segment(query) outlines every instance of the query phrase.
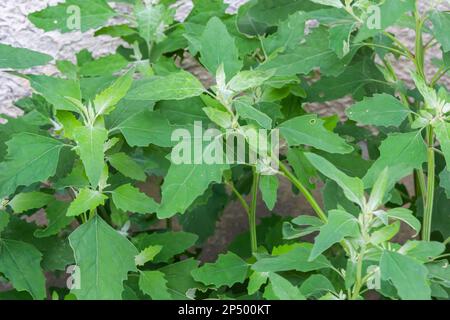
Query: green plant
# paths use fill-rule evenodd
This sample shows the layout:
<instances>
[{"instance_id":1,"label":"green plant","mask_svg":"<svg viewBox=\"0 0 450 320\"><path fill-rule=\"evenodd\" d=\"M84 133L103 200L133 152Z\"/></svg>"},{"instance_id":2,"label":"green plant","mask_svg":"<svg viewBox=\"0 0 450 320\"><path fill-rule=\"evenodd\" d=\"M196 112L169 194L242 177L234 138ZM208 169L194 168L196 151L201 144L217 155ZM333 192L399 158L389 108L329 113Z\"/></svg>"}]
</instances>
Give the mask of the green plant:
<instances>
[{"instance_id":1,"label":"green plant","mask_svg":"<svg viewBox=\"0 0 450 320\"><path fill-rule=\"evenodd\" d=\"M252 0L242 6L237 14L226 14L227 6L218 0L194 0L194 9L182 23L174 20L173 0L162 0L149 4L142 1L116 1L123 5L114 10L105 0L70 0L31 14L28 19L40 29L65 31L96 29L95 34L121 38L125 43L113 54L96 59L86 50L76 53L76 61L55 61L61 76L55 77L14 71L47 64L54 59L44 54L0 44L0 68L29 81L35 93L15 103L25 114L0 126L0 276L15 289L0 293L0 298L69 299L363 299L369 290L387 299L448 299L450 284L448 262L450 183L450 123L450 97L442 79L450 69L450 13L432 8L421 14L414 0L321 0ZM248 216L249 232L237 237L217 262L200 265L199 258L206 241L214 232L216 222L230 201L239 201ZM258 196L272 212L275 207L280 180L290 181L293 193L306 198L315 216L293 211L294 219L273 215L256 223ZM238 143L230 138L242 139L248 148L245 159L256 153L257 161L204 163L201 158L207 154L216 158L226 139L226 150ZM350 96L355 102L345 110L346 118L335 115L320 118L308 106ZM197 77L179 67L185 59L195 59L215 81L208 89ZM416 31L415 49L411 50L387 29L395 24ZM43 272L62 278L70 265L76 265L71 288L52 287ZM429 49L440 45L443 58L433 61L438 71L431 78L426 72L425 58ZM413 88L399 78L392 62L410 62ZM201 153L195 151L195 132L214 128L216 133L200 143ZM174 131L193 138L183 149L173 138ZM270 138L253 138L254 128L273 134ZM195 158L191 163L176 163L173 154ZM104 26L111 17L121 17L123 24ZM311 244L303 237L316 234ZM276 133L282 138L280 149Z\"/></svg>"}]
</instances>

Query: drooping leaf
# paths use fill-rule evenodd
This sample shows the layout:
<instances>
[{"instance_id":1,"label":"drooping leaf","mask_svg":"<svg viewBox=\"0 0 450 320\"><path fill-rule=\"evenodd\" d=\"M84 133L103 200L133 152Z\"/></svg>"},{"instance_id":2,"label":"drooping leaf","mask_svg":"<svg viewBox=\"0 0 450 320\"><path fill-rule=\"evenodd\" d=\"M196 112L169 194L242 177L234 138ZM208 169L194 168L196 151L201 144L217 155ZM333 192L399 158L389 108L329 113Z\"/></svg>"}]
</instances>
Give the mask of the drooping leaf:
<instances>
[{"instance_id":1,"label":"drooping leaf","mask_svg":"<svg viewBox=\"0 0 450 320\"><path fill-rule=\"evenodd\" d=\"M345 195L349 200L362 206L364 199L364 187L363 182L359 178L355 177L350 177L336 168L333 164L324 158L315 154L311 153L306 153L305 155L307 158L316 168L319 171L327 177L336 182L343 190Z\"/></svg>"},{"instance_id":2,"label":"drooping leaf","mask_svg":"<svg viewBox=\"0 0 450 320\"><path fill-rule=\"evenodd\" d=\"M266 205L269 210L273 210L274 207L277 200L279 181L278 182L278 177L274 175L262 175L260 178L259 188L262 194L262 197Z\"/></svg>"},{"instance_id":3,"label":"drooping leaf","mask_svg":"<svg viewBox=\"0 0 450 320\"><path fill-rule=\"evenodd\" d=\"M250 120L255 122L262 128L270 130L272 127L272 119L264 113L258 110L252 106L244 102L240 101L236 101L234 105L238 114L241 118Z\"/></svg>"},{"instance_id":4,"label":"drooping leaf","mask_svg":"<svg viewBox=\"0 0 450 320\"><path fill-rule=\"evenodd\" d=\"M121 210L144 214L149 213L153 213L157 211L158 205L153 199L141 192L130 184L126 184L119 187L112 192L112 198L116 207Z\"/></svg>"},{"instance_id":5,"label":"drooping leaf","mask_svg":"<svg viewBox=\"0 0 450 320\"><path fill-rule=\"evenodd\" d=\"M138 181L145 181L147 177L143 168L133 159L125 153L121 152L120 153L116 153L107 157L108 162L118 171L124 175Z\"/></svg>"},{"instance_id":6,"label":"drooping leaf","mask_svg":"<svg viewBox=\"0 0 450 320\"><path fill-rule=\"evenodd\" d=\"M249 278L249 281L247 289L249 295L252 295L256 293L261 287L263 285L267 282L269 275L268 273L264 272L260 272L254 271Z\"/></svg>"},{"instance_id":7,"label":"drooping leaf","mask_svg":"<svg viewBox=\"0 0 450 320\"><path fill-rule=\"evenodd\" d=\"M10 69L27 69L36 66L44 65L48 63L53 59L51 56L24 48L16 48L9 45L4 44L0 43L0 70L5 68Z\"/></svg>"},{"instance_id":8,"label":"drooping leaf","mask_svg":"<svg viewBox=\"0 0 450 320\"><path fill-rule=\"evenodd\" d=\"M167 285L167 281L163 272L157 271L144 271L140 273L139 282L139 286L141 290L152 298L152 300L171 300L171 296L168 290Z\"/></svg>"},{"instance_id":9,"label":"drooping leaf","mask_svg":"<svg viewBox=\"0 0 450 320\"><path fill-rule=\"evenodd\" d=\"M146 264L148 262L153 260L158 253L162 251L162 246L158 245L151 245L141 251L135 258L135 264L138 266L142 266Z\"/></svg>"},{"instance_id":10,"label":"drooping leaf","mask_svg":"<svg viewBox=\"0 0 450 320\"><path fill-rule=\"evenodd\" d=\"M281 276L275 273L271 272L270 274L269 272L270 289L275 298L279 300L306 300L306 299L301 292L299 288L291 284L288 280ZM265 292L265 297L268 298L266 294ZM267 293L267 288L266 291Z\"/></svg>"},{"instance_id":11,"label":"drooping leaf","mask_svg":"<svg viewBox=\"0 0 450 320\"><path fill-rule=\"evenodd\" d=\"M42 259L42 254L33 245L20 241L5 239L0 239L0 272L5 275L6 278L10 280L15 289L19 291L26 291L30 293L34 299L43 299L46 297L45 280L40 264Z\"/></svg>"},{"instance_id":12,"label":"drooping leaf","mask_svg":"<svg viewBox=\"0 0 450 320\"><path fill-rule=\"evenodd\" d=\"M104 144L108 137L108 133L106 129L100 127L88 126L84 126L75 129L74 136L77 143L81 159L85 168L86 174L92 186L96 187L100 180L104 166Z\"/></svg>"},{"instance_id":13,"label":"drooping leaf","mask_svg":"<svg viewBox=\"0 0 450 320\"><path fill-rule=\"evenodd\" d=\"M13 136L11 140L6 143L8 147L8 154L4 162L0 163L0 197L8 196L15 191L17 187L30 185L36 182L40 182L44 181L55 174L56 172L60 152L64 145L59 141L52 138L30 133L21 133Z\"/></svg>"},{"instance_id":14,"label":"drooping leaf","mask_svg":"<svg viewBox=\"0 0 450 320\"><path fill-rule=\"evenodd\" d=\"M348 109L346 111L347 116L352 120L356 121L361 124L365 125L390 126L394 126L398 127L406 118L410 112L401 102L392 96L387 94L380 94L369 98L367 98L360 102L352 106Z\"/></svg>"},{"instance_id":15,"label":"drooping leaf","mask_svg":"<svg viewBox=\"0 0 450 320\"><path fill-rule=\"evenodd\" d=\"M71 290L79 300L93 299L98 300L121 300L123 289L123 281L127 279L128 272L137 271L135 266L134 259L138 252L136 248L124 237L111 227L97 215L74 231L69 237L70 244L74 252L77 265L80 269L80 288Z\"/></svg>"},{"instance_id":16,"label":"drooping leaf","mask_svg":"<svg viewBox=\"0 0 450 320\"><path fill-rule=\"evenodd\" d=\"M405 208L393 208L395 209L388 210L386 214L390 218L402 221L407 224L416 231L416 235L417 234L419 233L421 228L421 224L419 220L413 215L413 212Z\"/></svg>"},{"instance_id":17,"label":"drooping leaf","mask_svg":"<svg viewBox=\"0 0 450 320\"><path fill-rule=\"evenodd\" d=\"M429 300L430 298L431 290L427 281L428 271L426 267L416 260L407 256L398 253L385 250L381 257L380 264L381 276L383 280L390 280L396 288L399 296L403 299L408 300Z\"/></svg>"},{"instance_id":18,"label":"drooping leaf","mask_svg":"<svg viewBox=\"0 0 450 320\"><path fill-rule=\"evenodd\" d=\"M54 199L52 195L45 193L36 191L36 192L21 193L16 196L7 204L13 209L14 213L22 213L29 210L42 208Z\"/></svg>"},{"instance_id":19,"label":"drooping leaf","mask_svg":"<svg viewBox=\"0 0 450 320\"><path fill-rule=\"evenodd\" d=\"M226 254L221 254L215 263L208 263L199 268L192 271L191 273L194 279L207 285L214 285L215 287L228 286L230 287L237 283L242 283L245 281L249 267L247 263L234 253L229 252Z\"/></svg>"},{"instance_id":20,"label":"drooping leaf","mask_svg":"<svg viewBox=\"0 0 450 320\"><path fill-rule=\"evenodd\" d=\"M282 123L279 127L281 135L285 138L290 146L309 145L321 150L322 150L332 153L338 153L342 154L349 153L354 149L344 141L345 140L336 134L328 130L324 126L324 121L318 118L317 115L312 114L310 115L300 116L289 120Z\"/></svg>"},{"instance_id":21,"label":"drooping leaf","mask_svg":"<svg viewBox=\"0 0 450 320\"><path fill-rule=\"evenodd\" d=\"M90 211L94 211L98 206L103 205L107 197L100 192L101 191L94 190L87 188L82 188L75 199L71 202L66 214L68 217L72 217L77 216L85 212Z\"/></svg>"},{"instance_id":22,"label":"drooping leaf","mask_svg":"<svg viewBox=\"0 0 450 320\"><path fill-rule=\"evenodd\" d=\"M358 237L360 233L358 221L354 216L344 211L338 210L333 210L329 212L329 220L325 225L321 227L319 235L315 238L315 242L309 258L310 261L312 261L322 253L329 248L334 244L342 240L347 237L353 238Z\"/></svg>"},{"instance_id":23,"label":"drooping leaf","mask_svg":"<svg viewBox=\"0 0 450 320\"><path fill-rule=\"evenodd\" d=\"M129 92L129 100L149 100L153 101L170 100L180 100L201 95L205 90L202 84L195 76L188 72L182 70L163 76L155 76L136 84L136 87Z\"/></svg>"},{"instance_id":24,"label":"drooping leaf","mask_svg":"<svg viewBox=\"0 0 450 320\"><path fill-rule=\"evenodd\" d=\"M64 228L68 226L73 220L73 218L66 215L67 210L69 206L69 203L60 201L52 201L47 207L45 211L48 223L45 229L38 229L34 232L34 236L38 238L42 238L51 236L56 234L60 232Z\"/></svg>"}]
</instances>

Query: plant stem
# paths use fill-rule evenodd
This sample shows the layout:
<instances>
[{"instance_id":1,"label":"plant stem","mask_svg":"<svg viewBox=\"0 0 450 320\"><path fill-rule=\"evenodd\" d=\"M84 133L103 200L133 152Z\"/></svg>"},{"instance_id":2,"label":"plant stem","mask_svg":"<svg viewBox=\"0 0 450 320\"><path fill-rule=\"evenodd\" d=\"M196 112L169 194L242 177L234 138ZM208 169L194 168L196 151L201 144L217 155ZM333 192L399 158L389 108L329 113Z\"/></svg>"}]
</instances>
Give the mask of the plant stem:
<instances>
[{"instance_id":1,"label":"plant stem","mask_svg":"<svg viewBox=\"0 0 450 320\"><path fill-rule=\"evenodd\" d=\"M362 277L362 273L363 261L366 248L365 247L365 243L361 248L360 254L359 254L357 262L356 279L356 280L352 296L352 300L354 300L358 298L361 289L363 284Z\"/></svg>"},{"instance_id":2,"label":"plant stem","mask_svg":"<svg viewBox=\"0 0 450 320\"><path fill-rule=\"evenodd\" d=\"M433 209L434 196L435 180L435 162L434 139L434 132L432 127L430 126L427 133L428 147L428 168L427 177L428 175L427 184L427 192L425 209L423 222L422 239L426 241L430 241L431 237L431 229Z\"/></svg>"},{"instance_id":3,"label":"plant stem","mask_svg":"<svg viewBox=\"0 0 450 320\"><path fill-rule=\"evenodd\" d=\"M232 182L229 182L228 184L232 190L232 191L238 199L240 202L242 206L245 210L248 215L250 210L250 209L246 201L238 190L237 190Z\"/></svg>"},{"instance_id":4,"label":"plant stem","mask_svg":"<svg viewBox=\"0 0 450 320\"><path fill-rule=\"evenodd\" d=\"M257 243L256 220L256 211L258 191L259 182L260 174L256 172L256 168L254 166L253 168L253 175L252 196L251 205L249 211L249 222L251 242L251 247L252 253L256 253L258 247Z\"/></svg>"},{"instance_id":5,"label":"plant stem","mask_svg":"<svg viewBox=\"0 0 450 320\"><path fill-rule=\"evenodd\" d=\"M281 170L284 174L291 182L291 183L295 185L304 196L316 213L319 218L325 223L329 220L313 196L308 190L287 168L282 162L278 162Z\"/></svg>"}]
</instances>

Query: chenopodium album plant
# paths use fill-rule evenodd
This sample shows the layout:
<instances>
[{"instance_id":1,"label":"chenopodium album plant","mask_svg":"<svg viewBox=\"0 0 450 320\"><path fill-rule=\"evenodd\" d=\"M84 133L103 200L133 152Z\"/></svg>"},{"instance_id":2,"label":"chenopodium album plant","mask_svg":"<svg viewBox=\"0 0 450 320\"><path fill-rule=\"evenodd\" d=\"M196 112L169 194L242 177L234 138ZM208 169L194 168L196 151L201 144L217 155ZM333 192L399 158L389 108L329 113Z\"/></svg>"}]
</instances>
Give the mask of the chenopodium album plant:
<instances>
[{"instance_id":1,"label":"chenopodium album plant","mask_svg":"<svg viewBox=\"0 0 450 320\"><path fill-rule=\"evenodd\" d=\"M215 0L193 0L194 8L184 21L175 21L174 0L146 1L69 0L29 15L29 20L41 30L65 32L96 30L94 35L121 38L122 44L114 54L94 58L88 50L77 52L75 61L55 60L58 76L37 75L28 69L51 62L52 56L0 43L0 67L11 74L29 80L34 94L15 103L25 114L0 126L0 277L6 286L0 297L14 299L359 299L374 297L389 299L448 299L450 291L450 271L448 261L450 186L450 98L443 80L450 68L450 13L436 10L437 1L431 3L427 12L420 12L413 0L252 0L241 6L237 14L227 14L227 5ZM237 200L248 215L249 231L237 237L214 263L200 263L200 255L226 205ZM275 207L280 179L290 181L293 194L303 197L313 209L309 214L294 209L293 219L273 214L257 223L256 210L259 196L271 212ZM343 118L328 111L325 117L315 114L313 104L331 101L344 97L352 97ZM215 82L210 87L182 67L185 59L197 61ZM416 38L413 50L394 35L392 25L414 30ZM241 141L248 147L239 161L224 161L223 155ZM410 82L399 79L395 65L410 62ZM434 69L425 63L428 49L441 47L442 59L433 59ZM66 279L71 271L66 288L49 279ZM106 23L115 16L121 24Z\"/></svg>"}]
</instances>

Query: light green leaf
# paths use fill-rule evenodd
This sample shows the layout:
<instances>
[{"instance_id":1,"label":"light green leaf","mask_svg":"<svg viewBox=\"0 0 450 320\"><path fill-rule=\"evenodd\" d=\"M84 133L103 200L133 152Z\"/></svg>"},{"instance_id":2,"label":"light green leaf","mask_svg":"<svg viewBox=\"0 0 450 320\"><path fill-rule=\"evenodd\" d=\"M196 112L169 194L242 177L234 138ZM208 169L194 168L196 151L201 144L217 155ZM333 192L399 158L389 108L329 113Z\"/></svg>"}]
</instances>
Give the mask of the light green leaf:
<instances>
[{"instance_id":1,"label":"light green leaf","mask_svg":"<svg viewBox=\"0 0 450 320\"><path fill-rule=\"evenodd\" d=\"M114 168L125 176L139 181L145 181L147 177L143 168L133 159L125 153L121 152L107 157L107 159L111 165Z\"/></svg>"},{"instance_id":2,"label":"light green leaf","mask_svg":"<svg viewBox=\"0 0 450 320\"><path fill-rule=\"evenodd\" d=\"M256 293L261 287L263 285L266 283L269 276L269 274L265 272L260 272L254 271L249 278L249 281L247 289L249 295L252 295Z\"/></svg>"},{"instance_id":3,"label":"light green leaf","mask_svg":"<svg viewBox=\"0 0 450 320\"><path fill-rule=\"evenodd\" d=\"M115 106L124 98L131 87L133 80L134 69L132 69L124 75L119 78L110 86L97 95L94 100L94 104L95 110L98 115L102 115L107 114L112 111Z\"/></svg>"},{"instance_id":4,"label":"light green leaf","mask_svg":"<svg viewBox=\"0 0 450 320\"><path fill-rule=\"evenodd\" d=\"M366 207L366 211L371 212L372 212L379 208L379 206L383 204L383 201L388 190L387 189L387 184L388 180L389 170L388 168L385 168L377 179L372 189L369 200Z\"/></svg>"},{"instance_id":5,"label":"light green leaf","mask_svg":"<svg viewBox=\"0 0 450 320\"><path fill-rule=\"evenodd\" d=\"M329 248L334 244L339 242L348 237L353 238L360 236L360 232L359 227L358 220L352 215L343 211L337 210L333 210L329 212L328 222L325 225L321 227L319 235L315 238L315 242L309 258L310 261L312 261L322 253Z\"/></svg>"},{"instance_id":6,"label":"light green leaf","mask_svg":"<svg viewBox=\"0 0 450 320\"><path fill-rule=\"evenodd\" d=\"M75 128L74 135L75 139L78 145L79 154L85 168L86 174L92 186L95 187L98 185L105 164L104 159L104 145L108 137L108 132L105 128L91 126L87 127L83 127Z\"/></svg>"},{"instance_id":7,"label":"light green leaf","mask_svg":"<svg viewBox=\"0 0 450 320\"><path fill-rule=\"evenodd\" d=\"M194 279L207 285L213 285L216 287L226 286L230 287L237 283L243 283L247 276L248 264L238 256L231 252L219 255L218 260L214 263L208 263L199 268L192 271L191 273Z\"/></svg>"},{"instance_id":8,"label":"light green leaf","mask_svg":"<svg viewBox=\"0 0 450 320\"><path fill-rule=\"evenodd\" d=\"M420 232L421 226L421 224L419 220L414 216L412 211L405 208L393 208L395 209L388 210L386 213L388 217L394 219L402 221L407 224L416 231L416 235Z\"/></svg>"},{"instance_id":9,"label":"light green leaf","mask_svg":"<svg viewBox=\"0 0 450 320\"><path fill-rule=\"evenodd\" d=\"M260 71L258 70L246 70L240 72L235 76L228 82L227 87L231 90L235 92L241 92L245 91L249 89L260 87L262 85L275 74L275 70Z\"/></svg>"},{"instance_id":10,"label":"light green leaf","mask_svg":"<svg viewBox=\"0 0 450 320\"><path fill-rule=\"evenodd\" d=\"M450 199L450 170L447 168L450 168L450 166L444 168L440 174L439 177L440 183L440 187L444 189L446 194L447 198Z\"/></svg>"},{"instance_id":11,"label":"light green leaf","mask_svg":"<svg viewBox=\"0 0 450 320\"><path fill-rule=\"evenodd\" d=\"M130 100L149 100L153 101L170 100L180 100L201 95L205 90L200 81L192 74L186 71L180 70L181 71L171 73L164 76L155 76L138 83L135 88L131 90L128 96Z\"/></svg>"},{"instance_id":12,"label":"light green leaf","mask_svg":"<svg viewBox=\"0 0 450 320\"><path fill-rule=\"evenodd\" d=\"M6 211L0 210L0 236L2 232L5 229L9 223L10 219L10 216Z\"/></svg>"},{"instance_id":13,"label":"light green leaf","mask_svg":"<svg viewBox=\"0 0 450 320\"><path fill-rule=\"evenodd\" d=\"M351 35L355 27L356 23L354 21L349 23L345 23L336 25L331 28L330 29L329 43L329 47L336 53L338 57L342 59L345 56L350 52Z\"/></svg>"},{"instance_id":14,"label":"light green leaf","mask_svg":"<svg viewBox=\"0 0 450 320\"><path fill-rule=\"evenodd\" d=\"M219 18L213 17L208 22L204 30L200 40L201 44L200 54L201 56L200 61L208 70L211 74L216 75L217 68L222 64L223 64L226 76L226 79L230 79L240 71L242 67L242 61L239 60L239 53L235 43L235 39L228 32L227 28Z\"/></svg>"},{"instance_id":15,"label":"light green leaf","mask_svg":"<svg viewBox=\"0 0 450 320\"><path fill-rule=\"evenodd\" d=\"M433 241L419 241L413 240L406 243L399 249L399 253L403 253L420 261L424 262L428 262L432 259L436 258L444 252L446 248L444 244L439 242Z\"/></svg>"},{"instance_id":16,"label":"light green leaf","mask_svg":"<svg viewBox=\"0 0 450 320\"><path fill-rule=\"evenodd\" d=\"M6 143L8 147L8 154L5 159L5 162L0 163L0 198L7 196L14 192L18 186L27 186L37 182L43 182L56 173L60 151L64 145L59 141L55 139L31 133L20 133L13 136L11 140Z\"/></svg>"},{"instance_id":17,"label":"light green leaf","mask_svg":"<svg viewBox=\"0 0 450 320\"><path fill-rule=\"evenodd\" d=\"M441 45L444 52L450 51L450 38L448 34L448 30L450 30L450 13L446 12L435 11L431 13L430 18L433 24L433 33L435 37Z\"/></svg>"},{"instance_id":18,"label":"light green leaf","mask_svg":"<svg viewBox=\"0 0 450 320\"><path fill-rule=\"evenodd\" d=\"M105 0L66 0L66 1L55 6L51 6L40 11L31 13L28 18L35 26L46 31L60 30L62 32L85 31L102 26L109 19L116 15L115 11L109 6ZM79 14L79 25L77 25L77 14Z\"/></svg>"},{"instance_id":19,"label":"light green leaf","mask_svg":"<svg viewBox=\"0 0 450 320\"><path fill-rule=\"evenodd\" d=\"M168 290L167 285L167 281L163 272L157 271L141 271L139 279L139 287L144 293L148 295L154 300L171 300L171 296Z\"/></svg>"},{"instance_id":20,"label":"light green leaf","mask_svg":"<svg viewBox=\"0 0 450 320\"><path fill-rule=\"evenodd\" d=\"M33 89L40 94L50 103L54 106L56 110L63 110L79 112L79 110L67 97L80 101L81 101L81 97L80 84L74 80L69 80L41 75L27 75L27 76Z\"/></svg>"},{"instance_id":21,"label":"light green leaf","mask_svg":"<svg viewBox=\"0 0 450 320\"><path fill-rule=\"evenodd\" d=\"M230 113L223 111L210 107L205 107L204 109L203 107L203 112L207 115L209 119L220 127L223 128L228 129L232 127L232 123L233 119Z\"/></svg>"},{"instance_id":22,"label":"light green leaf","mask_svg":"<svg viewBox=\"0 0 450 320\"><path fill-rule=\"evenodd\" d=\"M51 56L24 48L16 48L9 45L4 44L0 43L0 69L6 68L17 69L27 69L36 66L44 65L48 63L53 59Z\"/></svg>"},{"instance_id":23,"label":"light green leaf","mask_svg":"<svg viewBox=\"0 0 450 320\"><path fill-rule=\"evenodd\" d=\"M285 138L290 146L309 145L321 150L322 150L332 153L338 153L343 154L352 152L353 148L343 139L336 134L328 130L324 126L324 121L313 114L310 115L300 116L289 120L282 123L279 127L281 135Z\"/></svg>"},{"instance_id":24,"label":"light green leaf","mask_svg":"<svg viewBox=\"0 0 450 320\"><path fill-rule=\"evenodd\" d=\"M435 133L437 138L439 142L447 164L449 168L450 166L450 123L449 123L441 121L435 124Z\"/></svg>"},{"instance_id":25,"label":"light green leaf","mask_svg":"<svg viewBox=\"0 0 450 320\"><path fill-rule=\"evenodd\" d=\"M45 278L40 265L42 257L42 255L33 245L15 240L0 239L0 273L4 274L6 278L10 280L12 284L17 291L28 291L34 299L43 299L46 297Z\"/></svg>"},{"instance_id":26,"label":"light green leaf","mask_svg":"<svg viewBox=\"0 0 450 320\"><path fill-rule=\"evenodd\" d=\"M135 6L135 15L137 20L139 33L147 42L147 43L151 42L158 43L166 38L164 31L165 30L164 26L169 24L173 21L172 15L172 11L166 9L165 5L161 4L151 4L147 5L139 2Z\"/></svg>"},{"instance_id":27,"label":"light green leaf","mask_svg":"<svg viewBox=\"0 0 450 320\"><path fill-rule=\"evenodd\" d=\"M255 122L261 127L265 129L270 130L272 127L272 120L269 116L250 105L242 101L236 101L234 104L237 113L241 118L254 121Z\"/></svg>"},{"instance_id":28,"label":"light green leaf","mask_svg":"<svg viewBox=\"0 0 450 320\"><path fill-rule=\"evenodd\" d=\"M279 55L275 58L266 62L259 67L259 70L265 70L276 69L276 75L281 76L286 76L300 74L307 74L316 68L320 68L322 75L338 75L345 69L344 64L337 56L334 50L330 49L328 41L324 41L324 39L328 39L328 32L326 28L322 27L317 27L306 38L306 42L300 44L290 51Z\"/></svg>"},{"instance_id":29,"label":"light green leaf","mask_svg":"<svg viewBox=\"0 0 450 320\"><path fill-rule=\"evenodd\" d=\"M47 237L58 234L61 230L69 225L73 220L73 218L66 215L70 203L59 201L52 201L47 207L45 211L48 222L45 229L38 229L34 232L34 236L38 238L42 238Z\"/></svg>"},{"instance_id":30,"label":"light green leaf","mask_svg":"<svg viewBox=\"0 0 450 320\"><path fill-rule=\"evenodd\" d=\"M336 182L343 190L346 197L351 201L358 204L361 208L365 200L364 191L364 187L363 183L359 178L355 177L350 177L336 168L333 164L324 158L315 154L311 153L305 153L306 158L315 166L317 170L330 179Z\"/></svg>"},{"instance_id":31,"label":"light green leaf","mask_svg":"<svg viewBox=\"0 0 450 320\"><path fill-rule=\"evenodd\" d=\"M143 111L145 112L138 113L132 116L121 123L115 128L121 131L129 145L135 147L133 146L145 147L151 144L154 144L163 147L171 147L175 143L171 141L172 133L174 128L169 123L167 119L158 112L148 111Z\"/></svg>"},{"instance_id":32,"label":"light green leaf","mask_svg":"<svg viewBox=\"0 0 450 320\"><path fill-rule=\"evenodd\" d=\"M288 280L277 274L270 272L269 275L270 284L271 292L278 300L307 300L300 291L300 289L291 284Z\"/></svg>"},{"instance_id":33,"label":"light green leaf","mask_svg":"<svg viewBox=\"0 0 450 320\"><path fill-rule=\"evenodd\" d=\"M278 254L272 257L264 258L257 261L252 267L253 270L260 272L278 272L296 270L294 271L307 272L328 268L332 265L330 263L325 257L320 255L313 261L308 261L309 256L311 255L312 245L308 244L297 244L297 245L285 253Z\"/></svg>"},{"instance_id":34,"label":"light green leaf","mask_svg":"<svg viewBox=\"0 0 450 320\"><path fill-rule=\"evenodd\" d=\"M68 217L72 217L77 216L85 212L95 210L98 206L103 205L107 197L100 192L99 191L86 188L82 188L79 192L75 199L71 202L66 214Z\"/></svg>"},{"instance_id":35,"label":"light green leaf","mask_svg":"<svg viewBox=\"0 0 450 320\"><path fill-rule=\"evenodd\" d=\"M371 234L370 241L372 244L377 245L390 240L391 239L399 232L400 228L400 223L401 222L397 221L392 224L385 226L384 226L378 230L375 231Z\"/></svg>"},{"instance_id":36,"label":"light green leaf","mask_svg":"<svg viewBox=\"0 0 450 320\"><path fill-rule=\"evenodd\" d=\"M311 0L312 2L325 5L328 6L332 6L338 8L343 8L344 6L340 0Z\"/></svg>"},{"instance_id":37,"label":"light green leaf","mask_svg":"<svg viewBox=\"0 0 450 320\"><path fill-rule=\"evenodd\" d=\"M396 288L399 296L405 300L430 300L431 290L427 281L428 273L427 268L422 264L416 260L407 256L394 252L384 251L381 257L380 264L381 275L383 280L390 280Z\"/></svg>"},{"instance_id":38,"label":"light green leaf","mask_svg":"<svg viewBox=\"0 0 450 320\"><path fill-rule=\"evenodd\" d=\"M383 141L379 149L380 151L380 156L375 162L364 177L363 179L365 188L372 187L377 178L386 167L389 167L389 180L387 190L391 189L396 182L408 175L415 169L421 168L422 163L426 161L427 155L426 145L419 132L402 133L394 133L389 135L388 138Z\"/></svg>"},{"instance_id":39,"label":"light green leaf","mask_svg":"<svg viewBox=\"0 0 450 320\"><path fill-rule=\"evenodd\" d=\"M269 210L273 210L277 200L277 193L279 185L279 181L277 176L275 175L261 175L260 179L259 188L261 192L262 196L263 199L266 205Z\"/></svg>"},{"instance_id":40,"label":"light green leaf","mask_svg":"<svg viewBox=\"0 0 450 320\"><path fill-rule=\"evenodd\" d=\"M158 215L159 219L171 217L177 213L183 214L194 201L195 199L203 194L211 183L221 183L223 171L227 169L228 165L186 164L182 164L178 165L172 164L166 176L162 189L162 200Z\"/></svg>"},{"instance_id":41,"label":"light green leaf","mask_svg":"<svg viewBox=\"0 0 450 320\"><path fill-rule=\"evenodd\" d=\"M121 71L123 69L128 66L130 62L122 55L117 53L112 55L103 56L95 60L92 60L85 63L80 67L79 72L80 75L86 77L101 77L110 76L117 72ZM108 81L109 80L115 79L108 77ZM102 82L99 84L104 85Z\"/></svg>"},{"instance_id":42,"label":"light green leaf","mask_svg":"<svg viewBox=\"0 0 450 320\"><path fill-rule=\"evenodd\" d=\"M198 284L199 283L195 282L191 275L192 270L197 269L198 262L192 258L191 258L172 264L171 264L159 269L159 271L163 272L167 281L168 281L167 286L172 297L172 299L179 300L187 300L192 299L187 297L188 290L193 288L197 288Z\"/></svg>"},{"instance_id":43,"label":"light green leaf","mask_svg":"<svg viewBox=\"0 0 450 320\"><path fill-rule=\"evenodd\" d=\"M72 290L79 300L121 300L123 289L123 281L127 279L129 272L137 271L134 261L135 257L138 253L137 249L124 237L112 228L97 215L96 216L75 230L69 237L70 244L74 252L77 266L80 268L80 278L81 288Z\"/></svg>"},{"instance_id":44,"label":"light green leaf","mask_svg":"<svg viewBox=\"0 0 450 320\"><path fill-rule=\"evenodd\" d=\"M320 274L314 274L309 277L301 284L300 288L300 292L307 297L314 296L320 296L326 293L335 293L335 289L333 285L328 278Z\"/></svg>"},{"instance_id":45,"label":"light green leaf","mask_svg":"<svg viewBox=\"0 0 450 320\"><path fill-rule=\"evenodd\" d=\"M161 251L163 247L159 245L154 245L156 246L149 246L140 252L135 258L135 262L136 266L143 266L148 262L152 261L155 257Z\"/></svg>"},{"instance_id":46,"label":"light green leaf","mask_svg":"<svg viewBox=\"0 0 450 320\"><path fill-rule=\"evenodd\" d=\"M364 125L389 126L393 126L397 127L401 125L410 112L401 102L391 95L385 94L377 94L372 97L366 98L362 101L355 104L345 111L349 118Z\"/></svg>"},{"instance_id":47,"label":"light green leaf","mask_svg":"<svg viewBox=\"0 0 450 320\"><path fill-rule=\"evenodd\" d=\"M112 198L116 207L121 210L126 211L143 214L152 213L156 212L158 208L158 204L151 198L141 192L130 184L126 184L119 187L112 192Z\"/></svg>"},{"instance_id":48,"label":"light green leaf","mask_svg":"<svg viewBox=\"0 0 450 320\"><path fill-rule=\"evenodd\" d=\"M34 209L39 209L45 206L53 200L54 198L52 195L41 192L29 192L27 193L21 193L16 196L7 204L12 208L15 213L22 213L29 210Z\"/></svg>"}]
</instances>

